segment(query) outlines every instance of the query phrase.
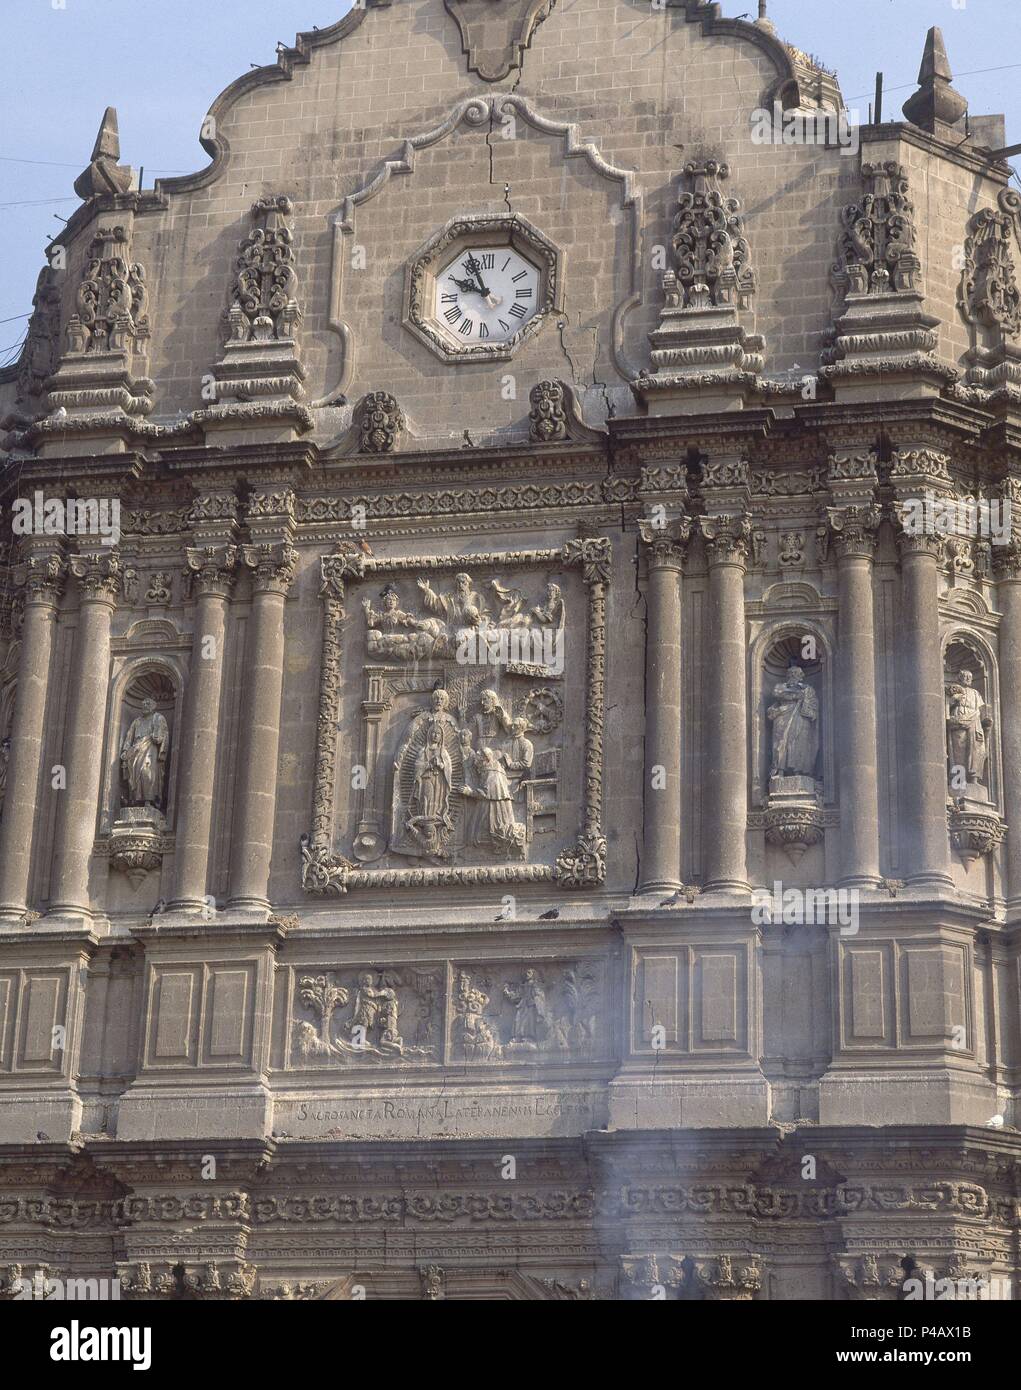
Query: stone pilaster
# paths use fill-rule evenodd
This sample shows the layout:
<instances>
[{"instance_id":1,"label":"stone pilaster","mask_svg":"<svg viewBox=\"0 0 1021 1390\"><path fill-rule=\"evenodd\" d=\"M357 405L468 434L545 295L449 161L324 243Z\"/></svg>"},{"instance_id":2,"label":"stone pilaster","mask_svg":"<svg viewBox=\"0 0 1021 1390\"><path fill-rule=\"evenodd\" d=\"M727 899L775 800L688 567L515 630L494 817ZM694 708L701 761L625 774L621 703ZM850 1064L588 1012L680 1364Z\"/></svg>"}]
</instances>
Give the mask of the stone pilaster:
<instances>
[{"instance_id":1,"label":"stone pilaster","mask_svg":"<svg viewBox=\"0 0 1021 1390\"><path fill-rule=\"evenodd\" d=\"M897 541L901 562L901 598L899 635L900 673L897 700L900 735L899 807L904 844L903 860L905 881L920 887L936 888L952 886L947 818L947 774L944 683L939 620L939 568L942 546L939 536L898 524ZM898 522L903 522L903 502L950 492L948 456L924 446L895 453L889 477L896 493Z\"/></svg>"},{"instance_id":2,"label":"stone pilaster","mask_svg":"<svg viewBox=\"0 0 1021 1390\"><path fill-rule=\"evenodd\" d=\"M15 708L11 730L10 756L0 833L0 923L19 923L27 911L34 825L36 813L51 660L56 614L66 570L62 557L53 551L32 553L14 569L14 581L26 590Z\"/></svg>"},{"instance_id":3,"label":"stone pilaster","mask_svg":"<svg viewBox=\"0 0 1021 1390\"><path fill-rule=\"evenodd\" d=\"M699 518L699 527L705 543L709 569L708 656L709 671L706 695L706 823L711 829L704 857L704 886L706 890L743 891L748 889L746 859L747 801L746 741L747 737L746 652L744 580L752 525L745 513L731 512Z\"/></svg>"},{"instance_id":4,"label":"stone pilaster","mask_svg":"<svg viewBox=\"0 0 1021 1390\"><path fill-rule=\"evenodd\" d=\"M681 821L681 577L686 547L691 533L691 519L683 516L659 527L648 521L638 523L645 550L648 576L647 595L644 803L645 808L640 892L670 891L680 887Z\"/></svg>"},{"instance_id":5,"label":"stone pilaster","mask_svg":"<svg viewBox=\"0 0 1021 1390\"><path fill-rule=\"evenodd\" d=\"M999 632L1000 720L1003 765L1005 769L1021 769L1021 540L1013 539L1008 546L994 548L994 561L1001 621ZM1005 892L1008 914L1014 917L1021 915L1021 776L1008 774L1003 781L1003 814L1006 822L1005 851Z\"/></svg>"},{"instance_id":6,"label":"stone pilaster","mask_svg":"<svg viewBox=\"0 0 1021 1390\"><path fill-rule=\"evenodd\" d=\"M285 598L295 573L298 555L287 538L275 543L265 541L243 547L243 561L253 572L253 589L241 724L242 742L236 815L234 819L229 904L232 908L253 911L269 910L268 890L274 823L283 671Z\"/></svg>"},{"instance_id":7,"label":"stone pilaster","mask_svg":"<svg viewBox=\"0 0 1021 1390\"><path fill-rule=\"evenodd\" d=\"M173 895L170 907L186 911L203 907L207 888L210 836L228 604L235 580L236 545L224 543L187 549L186 556L196 602L190 671L183 707Z\"/></svg>"},{"instance_id":8,"label":"stone pilaster","mask_svg":"<svg viewBox=\"0 0 1021 1390\"><path fill-rule=\"evenodd\" d=\"M49 916L90 916L89 869L94 844L103 761L110 664L110 628L120 582L120 560L115 551L81 553L70 558L69 570L78 583L80 601L70 686L70 700L63 750L67 787L58 797Z\"/></svg>"},{"instance_id":9,"label":"stone pilaster","mask_svg":"<svg viewBox=\"0 0 1021 1390\"><path fill-rule=\"evenodd\" d=\"M831 545L837 559L839 620L836 691L836 735L841 811L841 883L853 886L870 886L879 882L877 723L875 688L875 645L872 574L880 509L874 502L827 509L827 518L831 532Z\"/></svg>"}]
</instances>

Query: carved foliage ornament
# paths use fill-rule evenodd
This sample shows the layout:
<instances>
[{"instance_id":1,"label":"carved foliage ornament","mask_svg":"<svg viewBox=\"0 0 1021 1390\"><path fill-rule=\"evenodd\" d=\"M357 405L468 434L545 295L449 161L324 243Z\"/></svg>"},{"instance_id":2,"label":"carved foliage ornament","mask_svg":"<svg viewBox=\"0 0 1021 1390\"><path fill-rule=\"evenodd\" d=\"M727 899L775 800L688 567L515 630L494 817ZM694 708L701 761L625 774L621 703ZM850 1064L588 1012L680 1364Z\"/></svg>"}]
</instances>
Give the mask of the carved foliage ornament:
<instances>
[{"instance_id":1,"label":"carved foliage ornament","mask_svg":"<svg viewBox=\"0 0 1021 1390\"><path fill-rule=\"evenodd\" d=\"M1021 335L1021 292L1018 287L1014 251L1016 219L1013 200L1019 197L1010 190L1003 190L1000 195L1000 211L982 209L970 220L965 247L965 263L959 295L960 306L966 320L1008 337Z\"/></svg>"},{"instance_id":2,"label":"carved foliage ornament","mask_svg":"<svg viewBox=\"0 0 1021 1390\"><path fill-rule=\"evenodd\" d=\"M258 199L252 209L253 229L240 244L227 316L230 343L291 339L302 318L296 298L297 278L294 266L293 237L289 222L293 207L290 199L283 195Z\"/></svg>"},{"instance_id":3,"label":"carved foliage ornament","mask_svg":"<svg viewBox=\"0 0 1021 1390\"><path fill-rule=\"evenodd\" d=\"M357 425L359 433L359 452L377 454L394 452L397 448L406 425L404 414L393 395L381 391L367 394L360 404L357 414Z\"/></svg>"},{"instance_id":4,"label":"carved foliage ornament","mask_svg":"<svg viewBox=\"0 0 1021 1390\"><path fill-rule=\"evenodd\" d=\"M908 182L904 168L896 162L888 161L881 164L862 163L862 176L866 189L861 199L842 209L838 261L834 268L835 282L846 292L856 294L911 291L917 288L920 261L915 251L914 207L908 196Z\"/></svg>"},{"instance_id":5,"label":"carved foliage ornament","mask_svg":"<svg viewBox=\"0 0 1021 1390\"><path fill-rule=\"evenodd\" d=\"M75 301L75 310L68 323L66 338L67 352L78 354L125 351L138 340L149 335L148 293L144 268L140 263L130 261L129 238L123 226L101 228L91 242Z\"/></svg>"},{"instance_id":6,"label":"carved foliage ornament","mask_svg":"<svg viewBox=\"0 0 1021 1390\"><path fill-rule=\"evenodd\" d=\"M682 296L685 307L698 308L743 304L755 288L748 243L744 235L740 201L736 197L725 196L718 185L729 176L729 165L711 159L689 162L683 170L692 187L680 194L672 231L672 244L676 262L676 287L667 286L667 293Z\"/></svg>"}]
</instances>

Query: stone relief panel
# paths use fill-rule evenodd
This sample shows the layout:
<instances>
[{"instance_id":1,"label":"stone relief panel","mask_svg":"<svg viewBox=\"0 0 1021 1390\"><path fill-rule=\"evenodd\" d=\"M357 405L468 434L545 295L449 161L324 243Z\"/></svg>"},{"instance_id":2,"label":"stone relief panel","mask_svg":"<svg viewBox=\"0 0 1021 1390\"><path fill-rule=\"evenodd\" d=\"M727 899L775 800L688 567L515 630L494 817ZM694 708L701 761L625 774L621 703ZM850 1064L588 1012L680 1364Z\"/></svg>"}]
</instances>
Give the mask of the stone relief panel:
<instances>
[{"instance_id":1,"label":"stone relief panel","mask_svg":"<svg viewBox=\"0 0 1021 1390\"><path fill-rule=\"evenodd\" d=\"M324 621L319 727L313 798L313 830L301 839L302 886L311 894L342 893L356 887L419 887L442 883L555 882L567 887L595 886L605 877L602 789L606 587L611 553L606 539L583 539L549 550L377 560L352 549L322 558ZM345 705L357 735L344 746L350 764L340 762L337 728ZM345 605L347 584L358 585L350 612Z\"/></svg>"},{"instance_id":2,"label":"stone relief panel","mask_svg":"<svg viewBox=\"0 0 1021 1390\"><path fill-rule=\"evenodd\" d=\"M528 962L434 962L426 964L346 965L331 969L294 965L289 971L288 1033L283 1063L286 1069L425 1067L435 1065L578 1063L608 1057L611 1045L607 1027L607 966L604 958L550 959Z\"/></svg>"}]
</instances>

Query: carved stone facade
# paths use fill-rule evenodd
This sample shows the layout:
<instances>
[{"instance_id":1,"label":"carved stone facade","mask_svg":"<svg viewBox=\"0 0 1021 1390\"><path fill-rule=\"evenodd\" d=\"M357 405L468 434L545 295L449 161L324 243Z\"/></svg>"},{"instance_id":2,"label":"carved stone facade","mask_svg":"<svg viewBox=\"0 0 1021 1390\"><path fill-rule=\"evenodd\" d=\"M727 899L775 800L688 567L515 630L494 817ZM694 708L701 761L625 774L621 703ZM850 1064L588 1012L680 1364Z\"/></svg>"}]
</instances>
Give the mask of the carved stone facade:
<instances>
[{"instance_id":1,"label":"carved stone facade","mask_svg":"<svg viewBox=\"0 0 1021 1390\"><path fill-rule=\"evenodd\" d=\"M1021 438L1017 285L1021 208L976 116L965 122L937 34L903 121L864 127L860 162L831 146L755 145L750 115L760 109L836 114L837 81L772 31L694 0L639 14L632 0L550 7L525 0L368 0L232 86L212 107L204 172L137 190L107 112L71 218L41 275L23 358L0 376L5 469L0 602L0 1299L35 1279L115 1277L130 1300L888 1300L915 1278L967 1298L1021 1277ZM578 57L578 22L635 77L630 99ZM428 44L428 102L393 68L411 30Z\"/></svg>"}]
</instances>

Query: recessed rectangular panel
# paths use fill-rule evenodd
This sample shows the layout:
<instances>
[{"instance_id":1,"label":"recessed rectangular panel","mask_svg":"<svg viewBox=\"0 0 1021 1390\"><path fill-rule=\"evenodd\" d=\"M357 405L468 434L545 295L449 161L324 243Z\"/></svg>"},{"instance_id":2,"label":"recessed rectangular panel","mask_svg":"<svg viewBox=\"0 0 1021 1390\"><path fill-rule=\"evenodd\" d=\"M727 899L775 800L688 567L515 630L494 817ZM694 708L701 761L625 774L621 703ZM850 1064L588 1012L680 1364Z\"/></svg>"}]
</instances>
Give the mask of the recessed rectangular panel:
<instances>
[{"instance_id":1,"label":"recessed rectangular panel","mask_svg":"<svg viewBox=\"0 0 1021 1390\"><path fill-rule=\"evenodd\" d=\"M21 1020L17 1068L61 1068L67 1041L66 997L67 971L28 974L25 980L20 1006Z\"/></svg>"},{"instance_id":2,"label":"recessed rectangular panel","mask_svg":"<svg viewBox=\"0 0 1021 1390\"><path fill-rule=\"evenodd\" d=\"M238 969L210 968L206 1009L206 1042L204 1062L244 1062L246 1058L252 1000L253 971L250 966Z\"/></svg>"},{"instance_id":3,"label":"recessed rectangular panel","mask_svg":"<svg viewBox=\"0 0 1021 1390\"><path fill-rule=\"evenodd\" d=\"M693 1015L696 1022L694 1045L696 1050L718 1050L722 1047L732 1050L744 1042L742 1021L745 1007L741 985L743 975L742 962L736 949L717 951L697 950L693 976Z\"/></svg>"},{"instance_id":4,"label":"recessed rectangular panel","mask_svg":"<svg viewBox=\"0 0 1021 1390\"><path fill-rule=\"evenodd\" d=\"M888 992L890 987L886 946L873 948L863 947L845 948L843 968L844 984L843 1002L844 1014L842 1021L845 1044L875 1045L891 1042L891 1010Z\"/></svg>"},{"instance_id":5,"label":"recessed rectangular panel","mask_svg":"<svg viewBox=\"0 0 1021 1390\"><path fill-rule=\"evenodd\" d=\"M16 993L16 976L0 976L0 1070L8 1071L11 1067L12 1049L11 1035L13 1030L14 1014L13 1006Z\"/></svg>"},{"instance_id":6,"label":"recessed rectangular panel","mask_svg":"<svg viewBox=\"0 0 1021 1390\"><path fill-rule=\"evenodd\" d=\"M159 972L153 994L151 1026L155 1025L151 1057L158 1062L176 1062L190 1065L195 1061L192 1041L194 1030L197 989L196 970L167 970Z\"/></svg>"},{"instance_id":7,"label":"recessed rectangular panel","mask_svg":"<svg viewBox=\"0 0 1021 1390\"><path fill-rule=\"evenodd\" d=\"M936 944L928 947L909 947L904 949L907 1031L907 1040L912 1042L942 1043L957 1036L964 1045L969 1022L965 989L963 952L960 947Z\"/></svg>"},{"instance_id":8,"label":"recessed rectangular panel","mask_svg":"<svg viewBox=\"0 0 1021 1390\"><path fill-rule=\"evenodd\" d=\"M645 956L639 976L640 986L636 991L635 1005L636 1039L648 1044L652 1038L652 1030L655 1025L663 1026L665 1042L677 1044L679 1036L679 996L678 992L679 962L676 954L662 956Z\"/></svg>"}]
</instances>

